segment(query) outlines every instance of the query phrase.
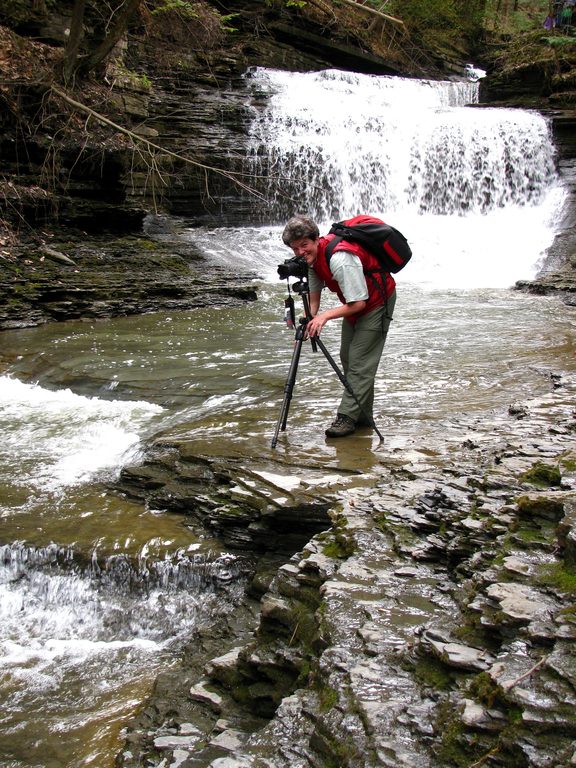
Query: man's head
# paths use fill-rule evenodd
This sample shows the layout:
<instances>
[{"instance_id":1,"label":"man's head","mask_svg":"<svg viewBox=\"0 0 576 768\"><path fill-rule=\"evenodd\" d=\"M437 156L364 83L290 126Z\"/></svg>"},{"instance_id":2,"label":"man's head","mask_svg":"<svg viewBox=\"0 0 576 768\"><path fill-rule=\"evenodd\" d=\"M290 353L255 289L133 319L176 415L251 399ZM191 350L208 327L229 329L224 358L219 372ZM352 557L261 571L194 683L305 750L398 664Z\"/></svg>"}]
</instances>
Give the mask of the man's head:
<instances>
[{"instance_id":1,"label":"man's head","mask_svg":"<svg viewBox=\"0 0 576 768\"><path fill-rule=\"evenodd\" d=\"M319 230L317 225L312 219L297 214L288 221L283 231L282 236L283 242L293 250L295 256L304 258L310 267L315 263L317 257L319 236Z\"/></svg>"}]
</instances>

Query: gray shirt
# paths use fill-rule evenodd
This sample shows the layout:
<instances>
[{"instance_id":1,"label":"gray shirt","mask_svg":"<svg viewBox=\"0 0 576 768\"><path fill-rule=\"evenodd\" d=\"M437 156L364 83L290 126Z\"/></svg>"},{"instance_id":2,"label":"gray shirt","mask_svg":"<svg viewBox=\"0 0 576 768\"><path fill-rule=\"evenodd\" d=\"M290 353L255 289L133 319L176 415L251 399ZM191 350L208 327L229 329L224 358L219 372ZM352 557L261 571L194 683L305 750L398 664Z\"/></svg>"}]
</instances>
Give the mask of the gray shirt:
<instances>
[{"instance_id":1,"label":"gray shirt","mask_svg":"<svg viewBox=\"0 0 576 768\"><path fill-rule=\"evenodd\" d=\"M368 290L362 264L358 256L351 252L343 250L338 250L331 256L329 267L335 280L336 280L347 303L368 299ZM309 288L311 292L321 291L325 286L312 267L308 272L309 282Z\"/></svg>"}]
</instances>

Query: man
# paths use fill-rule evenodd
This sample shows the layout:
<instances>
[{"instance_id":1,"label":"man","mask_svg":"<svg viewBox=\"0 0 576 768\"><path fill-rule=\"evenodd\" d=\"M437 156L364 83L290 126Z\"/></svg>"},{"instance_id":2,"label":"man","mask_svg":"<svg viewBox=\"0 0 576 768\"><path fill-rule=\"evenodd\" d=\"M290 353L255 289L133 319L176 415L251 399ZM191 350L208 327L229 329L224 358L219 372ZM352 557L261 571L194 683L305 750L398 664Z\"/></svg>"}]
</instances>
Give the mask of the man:
<instances>
[{"instance_id":1,"label":"man","mask_svg":"<svg viewBox=\"0 0 576 768\"><path fill-rule=\"evenodd\" d=\"M298 215L288 221L282 235L283 242L290 247L296 256L305 259L309 269L310 310L313 317L306 327L309 336L317 336L328 321L342 317L340 357L345 375L362 408L348 391L344 391L336 418L325 433L329 437L343 437L353 433L357 426L373 425L374 382L396 301L395 281L389 273L383 272L378 260L359 244L343 240L337 244L329 261L326 254L326 246L335 235L320 236L318 227L312 219ZM337 293L342 305L319 312L322 287Z\"/></svg>"}]
</instances>

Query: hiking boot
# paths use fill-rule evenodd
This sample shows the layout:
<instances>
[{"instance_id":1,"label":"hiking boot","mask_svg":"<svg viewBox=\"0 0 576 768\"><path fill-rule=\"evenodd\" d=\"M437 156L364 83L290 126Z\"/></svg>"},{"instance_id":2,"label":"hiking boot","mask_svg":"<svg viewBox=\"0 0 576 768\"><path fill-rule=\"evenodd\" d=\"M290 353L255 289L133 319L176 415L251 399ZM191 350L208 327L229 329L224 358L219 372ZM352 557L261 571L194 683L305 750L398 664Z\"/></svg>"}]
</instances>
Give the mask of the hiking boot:
<instances>
[{"instance_id":1,"label":"hiking boot","mask_svg":"<svg viewBox=\"0 0 576 768\"><path fill-rule=\"evenodd\" d=\"M356 422L356 426L357 428L362 427L372 427L373 423L373 419L369 421L366 416L365 417L362 413Z\"/></svg>"},{"instance_id":2,"label":"hiking boot","mask_svg":"<svg viewBox=\"0 0 576 768\"><path fill-rule=\"evenodd\" d=\"M343 437L353 433L356 428L356 422L351 418L342 414L337 414L337 418L325 432L327 437Z\"/></svg>"}]
</instances>

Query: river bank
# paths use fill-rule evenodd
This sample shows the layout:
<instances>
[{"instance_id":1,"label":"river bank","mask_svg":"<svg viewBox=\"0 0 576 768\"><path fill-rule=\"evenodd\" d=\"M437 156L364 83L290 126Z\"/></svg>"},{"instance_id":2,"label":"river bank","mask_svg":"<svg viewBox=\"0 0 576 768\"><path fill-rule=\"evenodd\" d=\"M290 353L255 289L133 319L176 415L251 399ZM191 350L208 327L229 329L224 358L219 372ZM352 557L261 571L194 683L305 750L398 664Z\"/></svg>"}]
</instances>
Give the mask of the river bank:
<instances>
[{"instance_id":1,"label":"river bank","mask_svg":"<svg viewBox=\"0 0 576 768\"><path fill-rule=\"evenodd\" d=\"M0 253L4 267L0 282L0 330L30 327L45 323L73 319L89 320L166 310L182 310L208 306L233 306L246 301L255 301L257 297L255 282L258 273L235 273L214 267L207 272L202 254L177 231L179 223L157 216L149 216L140 232L99 236L66 229L43 232L32 240L18 242Z\"/></svg>"}]
</instances>

